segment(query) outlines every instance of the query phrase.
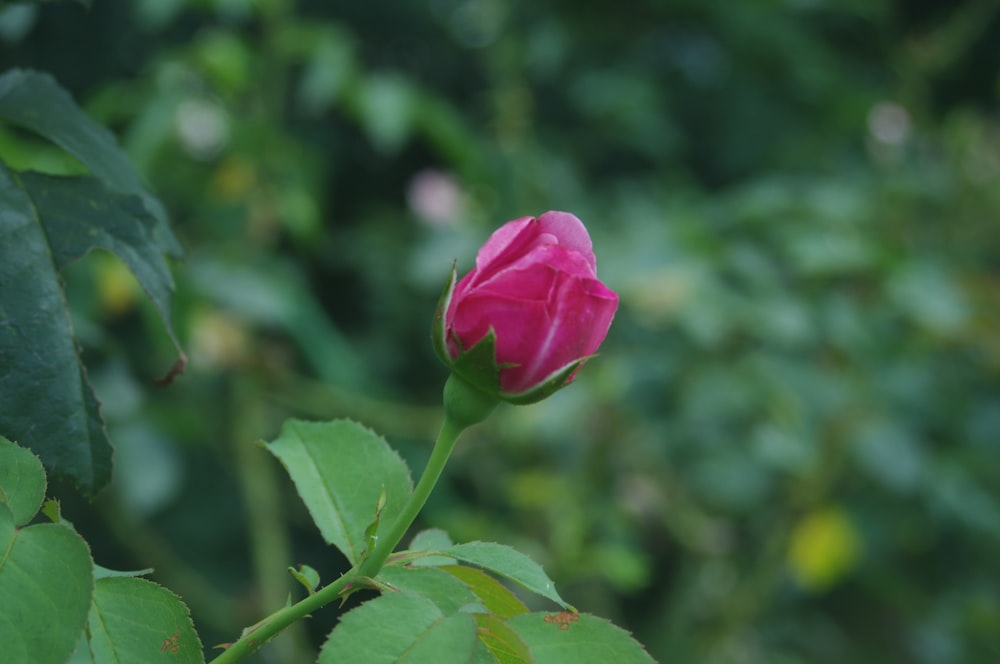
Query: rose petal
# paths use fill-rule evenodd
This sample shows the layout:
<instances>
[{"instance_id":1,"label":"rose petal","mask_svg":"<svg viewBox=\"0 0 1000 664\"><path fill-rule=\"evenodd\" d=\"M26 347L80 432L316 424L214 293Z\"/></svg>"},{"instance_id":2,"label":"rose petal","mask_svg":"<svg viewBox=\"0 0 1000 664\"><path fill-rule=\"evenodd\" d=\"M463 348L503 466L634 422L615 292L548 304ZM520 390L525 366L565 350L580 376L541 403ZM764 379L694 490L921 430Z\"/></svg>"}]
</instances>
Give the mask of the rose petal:
<instances>
[{"instance_id":1,"label":"rose petal","mask_svg":"<svg viewBox=\"0 0 1000 664\"><path fill-rule=\"evenodd\" d=\"M528 357L534 337L547 322L548 314L545 300L529 300L474 293L461 302L456 309L453 330L461 341L464 348L469 348L483 338L493 328L497 336L496 355L498 363L508 363L519 357Z\"/></svg>"},{"instance_id":2,"label":"rose petal","mask_svg":"<svg viewBox=\"0 0 1000 664\"><path fill-rule=\"evenodd\" d=\"M509 370L511 386L503 385L508 391L522 391L533 386L555 371L573 361L593 354L605 339L618 304L618 297L597 281L559 273L556 287L550 299L544 328L536 330L530 344L531 354L523 357L532 358L516 368ZM502 385L505 377L502 372L501 379Z\"/></svg>"},{"instance_id":3,"label":"rose petal","mask_svg":"<svg viewBox=\"0 0 1000 664\"><path fill-rule=\"evenodd\" d=\"M537 223L534 217L523 217L508 222L492 233L490 237L477 253L475 273L478 278L488 278L493 271L501 268L506 264L524 253L531 245L537 236ZM474 278L471 283L476 283Z\"/></svg>"},{"instance_id":4,"label":"rose petal","mask_svg":"<svg viewBox=\"0 0 1000 664\"><path fill-rule=\"evenodd\" d=\"M538 218L526 217L511 221L495 231L477 254L476 267L454 286L445 319L448 353L453 357L476 344L492 329L495 333L495 357L500 368L500 389L509 394L524 394L558 371L593 354L604 340L618 306L618 296L596 278L596 263L590 238L583 224L573 214L552 211Z\"/></svg>"},{"instance_id":5,"label":"rose petal","mask_svg":"<svg viewBox=\"0 0 1000 664\"><path fill-rule=\"evenodd\" d=\"M548 297L548 287L542 287L532 283L532 278L543 279L546 284L550 284L554 272L563 272L577 276L590 278L594 276L586 257L558 246L547 245L535 247L528 253L489 277L478 282L474 289L501 294L517 294L521 297L534 298L537 293L545 293L540 297Z\"/></svg>"},{"instance_id":6,"label":"rose petal","mask_svg":"<svg viewBox=\"0 0 1000 664\"><path fill-rule=\"evenodd\" d=\"M592 241L583 223L574 214L558 211L550 211L538 217L539 233L549 233L557 237L561 246L583 254L591 265L592 272L596 273L596 258L593 252Z\"/></svg>"}]
</instances>

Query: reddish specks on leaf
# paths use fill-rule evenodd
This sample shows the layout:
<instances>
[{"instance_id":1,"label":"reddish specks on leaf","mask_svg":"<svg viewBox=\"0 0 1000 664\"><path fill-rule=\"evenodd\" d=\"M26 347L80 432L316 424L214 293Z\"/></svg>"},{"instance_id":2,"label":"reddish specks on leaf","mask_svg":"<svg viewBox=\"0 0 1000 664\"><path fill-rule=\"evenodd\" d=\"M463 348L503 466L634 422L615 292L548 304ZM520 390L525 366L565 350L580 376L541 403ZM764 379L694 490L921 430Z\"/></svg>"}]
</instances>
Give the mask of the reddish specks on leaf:
<instances>
[{"instance_id":1,"label":"reddish specks on leaf","mask_svg":"<svg viewBox=\"0 0 1000 664\"><path fill-rule=\"evenodd\" d=\"M160 651L161 653L166 652L174 653L178 652L181 646L179 642L179 633L175 632L171 637L164 639Z\"/></svg>"},{"instance_id":2,"label":"reddish specks on leaf","mask_svg":"<svg viewBox=\"0 0 1000 664\"><path fill-rule=\"evenodd\" d=\"M579 620L579 615L575 613L565 611L554 614L547 614L544 619L546 623L559 625L559 630L564 631L568 629L569 625Z\"/></svg>"}]
</instances>

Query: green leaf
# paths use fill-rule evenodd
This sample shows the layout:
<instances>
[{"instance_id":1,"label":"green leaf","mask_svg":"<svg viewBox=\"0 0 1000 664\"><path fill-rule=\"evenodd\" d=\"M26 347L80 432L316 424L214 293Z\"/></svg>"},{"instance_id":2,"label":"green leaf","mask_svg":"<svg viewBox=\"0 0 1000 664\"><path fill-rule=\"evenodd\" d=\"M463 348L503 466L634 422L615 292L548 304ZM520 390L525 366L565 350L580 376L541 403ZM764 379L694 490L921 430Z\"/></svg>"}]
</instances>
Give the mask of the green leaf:
<instances>
[{"instance_id":1,"label":"green leaf","mask_svg":"<svg viewBox=\"0 0 1000 664\"><path fill-rule=\"evenodd\" d=\"M128 577L138 577L147 575L153 573L153 568L147 568L139 570L121 571L123 570L114 570L95 564L94 569L94 573L95 579L99 580L105 578Z\"/></svg>"},{"instance_id":2,"label":"green leaf","mask_svg":"<svg viewBox=\"0 0 1000 664\"><path fill-rule=\"evenodd\" d=\"M315 569L307 565L301 564L296 567L288 566L288 570L297 581L304 586L310 595L314 594L316 589L320 583L320 575Z\"/></svg>"},{"instance_id":3,"label":"green leaf","mask_svg":"<svg viewBox=\"0 0 1000 664\"><path fill-rule=\"evenodd\" d=\"M452 546L453 542L445 530L437 529L428 529L419 532L414 536L409 547L409 551L434 551ZM443 556L422 556L414 559L408 563L413 566L427 566L454 565L455 559Z\"/></svg>"},{"instance_id":4,"label":"green leaf","mask_svg":"<svg viewBox=\"0 0 1000 664\"><path fill-rule=\"evenodd\" d=\"M453 546L453 542L447 532L442 529L434 528L430 528L419 532L412 538L409 549L415 551L434 551Z\"/></svg>"},{"instance_id":5,"label":"green leaf","mask_svg":"<svg viewBox=\"0 0 1000 664\"><path fill-rule=\"evenodd\" d=\"M527 589L553 601L565 608L572 608L560 597L553 584L540 565L524 554L508 546L495 543L473 542L453 546L438 552L455 558L461 561L476 565L522 586Z\"/></svg>"},{"instance_id":6,"label":"green leaf","mask_svg":"<svg viewBox=\"0 0 1000 664\"><path fill-rule=\"evenodd\" d=\"M62 148L75 157L110 188L118 192L139 196L145 206L156 219L155 237L160 251L179 257L183 252L168 224L166 213L161 203L144 187L139 177L109 131L88 117L50 75L34 71L14 69L0 76L0 118L34 131Z\"/></svg>"},{"instance_id":7,"label":"green leaf","mask_svg":"<svg viewBox=\"0 0 1000 664\"><path fill-rule=\"evenodd\" d=\"M478 639L472 657L466 664L497 664L498 661L481 639ZM78 663L70 663L74 664Z\"/></svg>"},{"instance_id":8,"label":"green leaf","mask_svg":"<svg viewBox=\"0 0 1000 664\"><path fill-rule=\"evenodd\" d=\"M116 255L128 266L155 305L170 337L180 354L180 345L171 326L171 295L174 283L162 249L157 244L155 237L157 222L137 196L118 194L106 188L96 177L60 177L34 173L21 173L20 178L23 187L32 201L46 234L57 268L61 269L95 249L103 249Z\"/></svg>"},{"instance_id":9,"label":"green leaf","mask_svg":"<svg viewBox=\"0 0 1000 664\"><path fill-rule=\"evenodd\" d=\"M464 606L480 602L477 595L463 582L442 569L429 567L384 567L376 578L396 590L404 591L420 595L433 601L444 615L449 615L457 612Z\"/></svg>"},{"instance_id":10,"label":"green leaf","mask_svg":"<svg viewBox=\"0 0 1000 664\"><path fill-rule=\"evenodd\" d=\"M284 465L325 540L340 549L352 563L357 563L367 544L366 530L375 516L383 486L386 496L381 518L383 523L392 523L401 511L412 491L412 483L408 467L384 439L357 423L346 420L318 423L290 419L284 425L278 438L266 446Z\"/></svg>"},{"instance_id":11,"label":"green leaf","mask_svg":"<svg viewBox=\"0 0 1000 664\"><path fill-rule=\"evenodd\" d=\"M441 569L463 582L483 604L490 613L505 619L517 615L528 612L527 608L513 593L494 578L479 569L470 567L455 565L441 568Z\"/></svg>"},{"instance_id":12,"label":"green leaf","mask_svg":"<svg viewBox=\"0 0 1000 664\"><path fill-rule=\"evenodd\" d=\"M28 450L15 444L4 437L0 435L0 503L6 504L11 511L15 525L22 525L27 523L35 516L44 499L46 487L46 480L41 461Z\"/></svg>"},{"instance_id":13,"label":"green leaf","mask_svg":"<svg viewBox=\"0 0 1000 664\"><path fill-rule=\"evenodd\" d=\"M93 602L88 619L91 652L95 662L141 662L148 664L167 662L174 664L199 664L205 662L200 641L194 629L188 609L176 595L148 580L136 578L117 577L99 579L96 583Z\"/></svg>"},{"instance_id":14,"label":"green leaf","mask_svg":"<svg viewBox=\"0 0 1000 664\"><path fill-rule=\"evenodd\" d=\"M473 617L466 613L454 613L446 617L434 602L422 596L403 592L389 592L367 602L343 616L325 644L319 656L318 664L463 664L469 661L476 647L477 626Z\"/></svg>"},{"instance_id":15,"label":"green leaf","mask_svg":"<svg viewBox=\"0 0 1000 664\"><path fill-rule=\"evenodd\" d=\"M90 495L95 494L110 478L112 449L98 411L98 403L81 364L73 337L71 323L47 238L31 200L11 171L0 163L0 284L2 288L0 336L0 395L0 431L36 453L49 470L69 477Z\"/></svg>"},{"instance_id":16,"label":"green leaf","mask_svg":"<svg viewBox=\"0 0 1000 664\"><path fill-rule=\"evenodd\" d=\"M0 505L0 590L2 618L0 622L0 639L4 661L38 664L64 664L73 652L84 629L93 588L92 563L86 543L71 528L53 524L40 524L16 530L13 514L6 506Z\"/></svg>"},{"instance_id":17,"label":"green leaf","mask_svg":"<svg viewBox=\"0 0 1000 664\"><path fill-rule=\"evenodd\" d=\"M95 664L89 648L89 642L86 631L82 631L74 651L65 664Z\"/></svg>"},{"instance_id":18,"label":"green leaf","mask_svg":"<svg viewBox=\"0 0 1000 664\"><path fill-rule=\"evenodd\" d=\"M530 664L534 662L527 646L515 630L502 619L494 614L482 614L475 616L477 622L479 639L485 646L494 659L500 664Z\"/></svg>"},{"instance_id":19,"label":"green leaf","mask_svg":"<svg viewBox=\"0 0 1000 664\"><path fill-rule=\"evenodd\" d=\"M562 613L531 613L514 617L507 622L527 646L533 661L537 664L563 664L570 661L576 664L605 664L612 662L627 664L651 663L655 662L641 645L626 632L607 621L588 614Z\"/></svg>"}]
</instances>

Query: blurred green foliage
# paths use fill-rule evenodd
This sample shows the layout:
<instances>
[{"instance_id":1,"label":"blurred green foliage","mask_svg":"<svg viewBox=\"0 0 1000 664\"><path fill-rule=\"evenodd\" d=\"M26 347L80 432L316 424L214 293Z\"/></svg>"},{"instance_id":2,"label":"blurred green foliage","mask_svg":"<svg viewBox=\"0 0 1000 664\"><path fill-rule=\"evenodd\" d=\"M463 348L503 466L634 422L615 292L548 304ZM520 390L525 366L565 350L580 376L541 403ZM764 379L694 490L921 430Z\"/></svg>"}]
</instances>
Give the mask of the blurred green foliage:
<instances>
[{"instance_id":1,"label":"blurred green foliage","mask_svg":"<svg viewBox=\"0 0 1000 664\"><path fill-rule=\"evenodd\" d=\"M542 562L570 603L626 626L660 661L740 663L977 663L1000 660L1000 147L1000 11L993 1L920 2L771 0L514 3L509 0L437 0L391 4L272 0L97 0L89 10L76 5L8 6L0 11L1 65L48 69L121 138L132 160L167 206L189 257L177 266L176 326L192 361L187 374L166 391L150 385L172 362L172 346L125 268L96 255L76 266L67 290L117 451L114 486L93 505L64 505L104 566L158 568L157 578L186 599L207 644L226 641L283 601L295 582L284 569L305 562L330 579L345 563L323 546L289 484L255 444L288 417L353 416L387 435L417 469L429 453L444 375L427 338L434 303L454 258L464 271L490 230L508 219L555 209L573 211L592 229L603 280L621 293L622 306L606 345L571 388L536 406L503 408L464 440L425 514L425 524L448 529L455 540L488 539L513 545ZM79 173L71 158L3 127L0 154L15 167ZM304 661L336 617L332 609L260 654L259 661Z\"/></svg>"}]
</instances>

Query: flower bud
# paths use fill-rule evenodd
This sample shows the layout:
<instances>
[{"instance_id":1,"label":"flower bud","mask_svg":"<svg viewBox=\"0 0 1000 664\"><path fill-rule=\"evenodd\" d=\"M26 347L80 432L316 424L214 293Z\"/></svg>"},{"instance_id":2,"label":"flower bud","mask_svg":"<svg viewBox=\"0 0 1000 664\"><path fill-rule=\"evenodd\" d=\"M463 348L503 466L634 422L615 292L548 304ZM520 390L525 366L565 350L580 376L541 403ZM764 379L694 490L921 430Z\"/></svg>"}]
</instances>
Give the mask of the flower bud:
<instances>
[{"instance_id":1,"label":"flower bud","mask_svg":"<svg viewBox=\"0 0 1000 664\"><path fill-rule=\"evenodd\" d=\"M595 258L590 237L579 218L564 212L549 212L537 218L526 217L510 221L495 231L477 254L476 267L456 283L455 268L441 298L435 318L433 336L435 351L454 372L478 389L513 403L525 404L541 400L571 382L580 366L594 355L607 334L618 305L618 296L597 279Z\"/></svg>"}]
</instances>

